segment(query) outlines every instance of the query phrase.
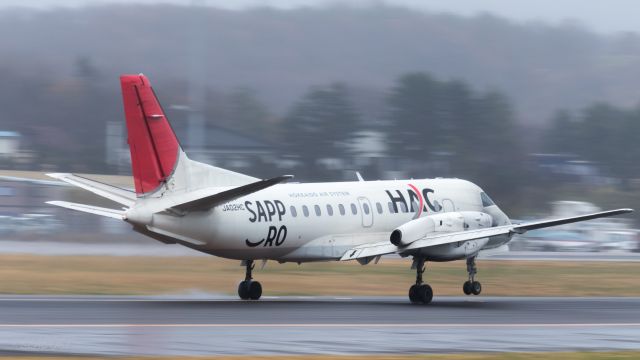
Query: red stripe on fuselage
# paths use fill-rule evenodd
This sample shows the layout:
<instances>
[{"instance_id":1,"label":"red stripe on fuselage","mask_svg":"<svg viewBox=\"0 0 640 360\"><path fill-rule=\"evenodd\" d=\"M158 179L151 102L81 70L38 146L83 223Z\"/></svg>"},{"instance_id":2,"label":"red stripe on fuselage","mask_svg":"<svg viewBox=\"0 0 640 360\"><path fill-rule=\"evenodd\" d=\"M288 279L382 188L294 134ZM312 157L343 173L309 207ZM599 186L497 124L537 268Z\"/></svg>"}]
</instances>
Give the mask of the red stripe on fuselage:
<instances>
[{"instance_id":1,"label":"red stripe on fuselage","mask_svg":"<svg viewBox=\"0 0 640 360\"><path fill-rule=\"evenodd\" d=\"M417 194L417 195L419 199L419 206L417 214L415 217L415 219L419 218L420 217L423 210L424 202L424 200L422 194L414 185L410 184L407 185Z\"/></svg>"}]
</instances>

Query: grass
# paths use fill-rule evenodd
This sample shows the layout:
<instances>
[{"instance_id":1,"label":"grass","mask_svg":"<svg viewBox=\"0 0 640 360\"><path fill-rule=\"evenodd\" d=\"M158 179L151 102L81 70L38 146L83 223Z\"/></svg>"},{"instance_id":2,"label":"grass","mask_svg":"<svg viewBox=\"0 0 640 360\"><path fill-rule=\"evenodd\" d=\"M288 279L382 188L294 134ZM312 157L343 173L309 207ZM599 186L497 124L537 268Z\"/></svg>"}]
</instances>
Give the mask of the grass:
<instances>
[{"instance_id":1,"label":"grass","mask_svg":"<svg viewBox=\"0 0 640 360\"><path fill-rule=\"evenodd\" d=\"M235 294L237 283L244 277L244 270L238 262L211 257L139 257L0 255L0 294L126 294L135 295L176 294L196 292ZM477 278L483 283L483 295L510 296L640 296L640 263L636 262L478 261L479 272ZM414 280L415 272L411 270L409 259L382 259L379 264L363 266L353 262L344 263L280 264L270 261L262 271L258 263L253 276L263 284L264 295L382 295L405 296L408 288ZM429 263L425 278L432 286L436 295L462 295L461 286L467 276L465 262L459 261L448 263Z\"/></svg>"}]
</instances>

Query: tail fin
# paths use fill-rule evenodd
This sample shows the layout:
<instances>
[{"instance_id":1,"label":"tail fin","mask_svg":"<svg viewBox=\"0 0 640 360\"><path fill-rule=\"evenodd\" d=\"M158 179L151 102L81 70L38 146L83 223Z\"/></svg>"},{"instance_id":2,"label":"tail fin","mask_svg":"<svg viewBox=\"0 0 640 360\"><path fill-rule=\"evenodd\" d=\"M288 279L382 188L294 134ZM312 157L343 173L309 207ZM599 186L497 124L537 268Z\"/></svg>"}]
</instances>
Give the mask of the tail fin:
<instances>
[{"instance_id":1,"label":"tail fin","mask_svg":"<svg viewBox=\"0 0 640 360\"><path fill-rule=\"evenodd\" d=\"M143 74L138 75L124 75L120 76L128 136L128 141L130 149L135 189L137 195L147 194L156 190L173 174L181 150L180 145L148 80Z\"/></svg>"},{"instance_id":2,"label":"tail fin","mask_svg":"<svg viewBox=\"0 0 640 360\"><path fill-rule=\"evenodd\" d=\"M144 75L121 75L121 83L128 136L136 195L141 196L153 193L161 197L163 193L182 193L210 187L242 186L260 180L253 177L198 162L189 159L183 151L148 80ZM163 192L158 191L165 185Z\"/></svg>"}]
</instances>

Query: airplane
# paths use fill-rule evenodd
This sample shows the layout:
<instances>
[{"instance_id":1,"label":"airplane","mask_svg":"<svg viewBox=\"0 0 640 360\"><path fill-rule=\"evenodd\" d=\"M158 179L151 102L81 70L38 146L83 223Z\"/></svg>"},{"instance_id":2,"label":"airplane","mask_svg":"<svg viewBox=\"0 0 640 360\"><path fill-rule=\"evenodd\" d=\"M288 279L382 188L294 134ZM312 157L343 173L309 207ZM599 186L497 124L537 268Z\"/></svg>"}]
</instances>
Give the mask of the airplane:
<instances>
[{"instance_id":1,"label":"airplane","mask_svg":"<svg viewBox=\"0 0 640 360\"><path fill-rule=\"evenodd\" d=\"M238 296L244 300L259 300L262 294L262 285L252 278L255 262L273 260L278 262L357 261L361 264L377 263L383 255L393 254L413 258L412 267L416 272L416 280L409 290L409 301L415 304L429 304L433 297L433 290L423 279L426 262L466 260L468 278L463 285L463 293L478 295L482 289L480 282L476 280L476 258L480 251L496 248L509 242L514 234L522 234L531 230L632 212L632 209L619 209L563 218L514 224L480 187L468 181L452 178L381 181L365 181L358 173L358 182L288 183L292 176L286 175L268 179L261 179L191 160L183 150L147 77L140 74L120 77L135 189L125 189L68 173L54 173L49 176L89 191L123 205L122 210L61 201L47 201L52 205L125 221L137 232L167 244L178 244L218 257L240 260L245 269L245 278L238 285Z\"/></svg>"}]
</instances>

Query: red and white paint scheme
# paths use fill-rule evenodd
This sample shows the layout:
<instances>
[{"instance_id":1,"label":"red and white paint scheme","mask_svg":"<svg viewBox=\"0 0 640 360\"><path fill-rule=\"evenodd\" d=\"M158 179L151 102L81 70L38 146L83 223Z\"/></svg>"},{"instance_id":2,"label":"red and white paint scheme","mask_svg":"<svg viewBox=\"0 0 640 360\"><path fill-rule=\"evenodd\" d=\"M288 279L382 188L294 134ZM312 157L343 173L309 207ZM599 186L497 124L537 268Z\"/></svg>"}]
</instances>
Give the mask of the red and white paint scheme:
<instances>
[{"instance_id":1,"label":"red and white paint scheme","mask_svg":"<svg viewBox=\"0 0 640 360\"><path fill-rule=\"evenodd\" d=\"M241 299L259 299L262 293L261 284L251 278L254 261L274 260L280 262L345 261L356 260L362 264L377 263L382 255L393 254L412 258L417 280L409 290L410 302L424 304L432 301L432 288L422 280L425 261L466 260L469 277L462 287L465 294L481 293L481 285L476 279L475 259L479 252L506 244L512 236L530 230L630 212L632 209L620 209L567 218L514 224L480 187L466 180L441 178L417 180L365 181L358 175L359 181L323 183L285 183L293 177L288 175L264 180L190 160L183 151L147 78L142 75L123 75L121 79L122 91L135 186L135 191L119 188L71 174L55 173L50 176L80 187L123 205L123 210L58 201L48 202L54 205L122 220L131 224L133 230L165 243L181 245L216 256L241 260L246 267L246 277L239 285L238 292Z\"/></svg>"}]
</instances>

